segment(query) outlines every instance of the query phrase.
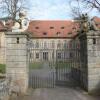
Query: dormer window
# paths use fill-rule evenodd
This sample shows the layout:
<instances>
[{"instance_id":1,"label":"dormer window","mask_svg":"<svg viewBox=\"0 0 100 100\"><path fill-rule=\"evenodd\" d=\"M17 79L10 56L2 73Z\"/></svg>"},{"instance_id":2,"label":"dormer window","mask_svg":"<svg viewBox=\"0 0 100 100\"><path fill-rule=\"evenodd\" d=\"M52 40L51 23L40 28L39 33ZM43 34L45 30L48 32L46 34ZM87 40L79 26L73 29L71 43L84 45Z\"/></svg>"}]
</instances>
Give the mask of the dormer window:
<instances>
[{"instance_id":1,"label":"dormer window","mask_svg":"<svg viewBox=\"0 0 100 100\"><path fill-rule=\"evenodd\" d=\"M44 31L43 35L47 35L46 31L45 33Z\"/></svg>"},{"instance_id":2,"label":"dormer window","mask_svg":"<svg viewBox=\"0 0 100 100\"><path fill-rule=\"evenodd\" d=\"M61 29L64 29L66 27L61 27Z\"/></svg>"},{"instance_id":3,"label":"dormer window","mask_svg":"<svg viewBox=\"0 0 100 100\"><path fill-rule=\"evenodd\" d=\"M76 28L74 26L72 29L76 30Z\"/></svg>"},{"instance_id":4,"label":"dormer window","mask_svg":"<svg viewBox=\"0 0 100 100\"><path fill-rule=\"evenodd\" d=\"M54 27L50 27L50 29L54 29Z\"/></svg>"},{"instance_id":5,"label":"dormer window","mask_svg":"<svg viewBox=\"0 0 100 100\"><path fill-rule=\"evenodd\" d=\"M73 32L69 32L68 35L71 35L72 33Z\"/></svg>"},{"instance_id":6,"label":"dormer window","mask_svg":"<svg viewBox=\"0 0 100 100\"><path fill-rule=\"evenodd\" d=\"M39 27L36 27L34 28L39 29Z\"/></svg>"},{"instance_id":7,"label":"dormer window","mask_svg":"<svg viewBox=\"0 0 100 100\"><path fill-rule=\"evenodd\" d=\"M58 32L56 34L58 35L62 33Z\"/></svg>"}]
</instances>

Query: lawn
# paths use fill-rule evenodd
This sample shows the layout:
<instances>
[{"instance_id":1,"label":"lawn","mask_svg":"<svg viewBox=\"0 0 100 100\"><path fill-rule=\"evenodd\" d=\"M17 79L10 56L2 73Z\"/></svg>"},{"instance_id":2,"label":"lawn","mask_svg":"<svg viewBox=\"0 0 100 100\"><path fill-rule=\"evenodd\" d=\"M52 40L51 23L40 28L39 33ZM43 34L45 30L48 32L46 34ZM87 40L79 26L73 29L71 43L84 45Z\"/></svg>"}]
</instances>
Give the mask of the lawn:
<instances>
[{"instance_id":1,"label":"lawn","mask_svg":"<svg viewBox=\"0 0 100 100\"><path fill-rule=\"evenodd\" d=\"M70 62L64 62L60 61L56 63L56 67L61 68L69 68L70 66Z\"/></svg>"},{"instance_id":2,"label":"lawn","mask_svg":"<svg viewBox=\"0 0 100 100\"><path fill-rule=\"evenodd\" d=\"M34 63L30 63L29 67L31 68L29 69L41 69L43 66L42 67L43 63L41 62L32 62Z\"/></svg>"},{"instance_id":3,"label":"lawn","mask_svg":"<svg viewBox=\"0 0 100 100\"><path fill-rule=\"evenodd\" d=\"M6 68L5 64L0 64L0 73L5 73L6 72Z\"/></svg>"},{"instance_id":4,"label":"lawn","mask_svg":"<svg viewBox=\"0 0 100 100\"><path fill-rule=\"evenodd\" d=\"M48 62L49 68L52 68L50 69L55 68L69 68L70 66L70 62L64 62L61 61L57 62L53 63L55 62ZM32 62L34 63L30 63L30 69L42 69L44 66L45 62Z\"/></svg>"}]
</instances>

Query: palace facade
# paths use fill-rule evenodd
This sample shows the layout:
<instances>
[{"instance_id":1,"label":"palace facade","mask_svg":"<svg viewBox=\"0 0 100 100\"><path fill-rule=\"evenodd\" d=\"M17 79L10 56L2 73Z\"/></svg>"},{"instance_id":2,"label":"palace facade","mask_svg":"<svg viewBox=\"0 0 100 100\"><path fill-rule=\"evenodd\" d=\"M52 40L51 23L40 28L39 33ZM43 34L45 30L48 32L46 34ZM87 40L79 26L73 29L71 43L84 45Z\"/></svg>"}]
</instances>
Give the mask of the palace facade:
<instances>
[{"instance_id":1,"label":"palace facade","mask_svg":"<svg viewBox=\"0 0 100 100\"><path fill-rule=\"evenodd\" d=\"M70 47L73 45L70 45L70 42L72 38L76 35L80 27L79 28L79 24L72 20L31 20L29 24L29 26L27 30L26 31L27 33L31 33L32 38L31 36L30 49L30 55L31 61L45 61L56 60L56 58L61 59L66 59L73 55L70 54ZM10 20L5 23L4 24L1 20L0 23L0 63L5 62L5 52L6 54L5 47L6 47L5 43L5 39L4 32L11 31L11 27L13 24L14 23ZM95 16L93 20L98 24L96 24L99 28L100 26L100 18L96 17ZM80 45L77 42L78 46Z\"/></svg>"},{"instance_id":2,"label":"palace facade","mask_svg":"<svg viewBox=\"0 0 100 100\"><path fill-rule=\"evenodd\" d=\"M29 26L28 31L29 32L33 34L32 37L31 41L30 50L31 54L30 52L31 61L52 61L56 60L57 57L59 60L64 59L66 59L70 57L70 50L67 49L71 49L69 47L69 43L72 37L76 35L77 33L78 25L71 20L66 20L64 21L31 21Z\"/></svg>"}]
</instances>

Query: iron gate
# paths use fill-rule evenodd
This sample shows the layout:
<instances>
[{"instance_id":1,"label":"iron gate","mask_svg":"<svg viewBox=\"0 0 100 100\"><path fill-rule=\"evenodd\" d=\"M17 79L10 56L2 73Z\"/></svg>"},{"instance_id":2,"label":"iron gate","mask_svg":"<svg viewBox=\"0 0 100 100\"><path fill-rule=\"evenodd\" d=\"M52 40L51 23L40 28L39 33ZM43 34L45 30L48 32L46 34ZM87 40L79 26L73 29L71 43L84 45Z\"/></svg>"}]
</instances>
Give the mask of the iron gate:
<instances>
[{"instance_id":1,"label":"iron gate","mask_svg":"<svg viewBox=\"0 0 100 100\"><path fill-rule=\"evenodd\" d=\"M55 73L56 77L56 86L65 86L70 84L69 81L70 83L71 77L71 68L72 58L70 54L71 52L71 50L56 50L56 64L55 68L56 70L56 75Z\"/></svg>"},{"instance_id":2,"label":"iron gate","mask_svg":"<svg viewBox=\"0 0 100 100\"><path fill-rule=\"evenodd\" d=\"M32 50L30 50L34 52L32 53L31 51L30 56L30 64L29 81L29 87L36 88L54 88L56 86L66 86L68 82L70 85L69 81L70 83L71 75L71 70L72 56L70 52L72 51L68 50L63 50L58 49L58 50ZM51 56L50 51L52 51L52 58ZM35 58L34 60L34 56L35 54Z\"/></svg>"},{"instance_id":3,"label":"iron gate","mask_svg":"<svg viewBox=\"0 0 100 100\"><path fill-rule=\"evenodd\" d=\"M30 70L30 81L29 79L30 83L29 85L33 88L41 88L41 87L45 88L50 87L51 88L55 86L55 80L54 82L55 78L55 74L54 76L55 70L52 65L53 65L52 62L39 62L37 63L41 65L36 66L38 65L35 66L39 67L34 69L35 70ZM36 61L35 64L37 64ZM39 68L40 67L42 68Z\"/></svg>"}]
</instances>

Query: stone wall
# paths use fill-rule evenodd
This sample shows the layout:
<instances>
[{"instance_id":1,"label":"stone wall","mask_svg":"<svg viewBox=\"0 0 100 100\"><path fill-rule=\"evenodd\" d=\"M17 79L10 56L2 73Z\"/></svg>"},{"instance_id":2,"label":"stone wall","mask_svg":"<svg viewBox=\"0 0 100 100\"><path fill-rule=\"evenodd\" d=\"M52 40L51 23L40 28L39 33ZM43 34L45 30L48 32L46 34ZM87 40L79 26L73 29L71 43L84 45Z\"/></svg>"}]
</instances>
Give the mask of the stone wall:
<instances>
[{"instance_id":1,"label":"stone wall","mask_svg":"<svg viewBox=\"0 0 100 100\"><path fill-rule=\"evenodd\" d=\"M6 54L5 47L5 36L4 32L0 32L0 64L5 64L5 59L6 61L5 54Z\"/></svg>"}]
</instances>

